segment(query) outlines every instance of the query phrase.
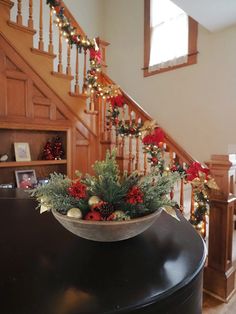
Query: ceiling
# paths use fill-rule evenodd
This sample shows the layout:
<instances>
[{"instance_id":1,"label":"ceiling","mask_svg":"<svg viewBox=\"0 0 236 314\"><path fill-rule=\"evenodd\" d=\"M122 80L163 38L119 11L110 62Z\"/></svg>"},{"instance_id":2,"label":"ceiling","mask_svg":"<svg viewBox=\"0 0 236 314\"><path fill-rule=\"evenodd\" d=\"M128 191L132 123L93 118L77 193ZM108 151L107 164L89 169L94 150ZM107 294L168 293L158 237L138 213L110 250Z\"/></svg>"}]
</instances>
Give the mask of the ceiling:
<instances>
[{"instance_id":1,"label":"ceiling","mask_svg":"<svg viewBox=\"0 0 236 314\"><path fill-rule=\"evenodd\" d=\"M236 0L171 0L186 12L190 16L193 18L200 24L207 29L212 32L219 31L225 28L235 24L236 26Z\"/></svg>"}]
</instances>

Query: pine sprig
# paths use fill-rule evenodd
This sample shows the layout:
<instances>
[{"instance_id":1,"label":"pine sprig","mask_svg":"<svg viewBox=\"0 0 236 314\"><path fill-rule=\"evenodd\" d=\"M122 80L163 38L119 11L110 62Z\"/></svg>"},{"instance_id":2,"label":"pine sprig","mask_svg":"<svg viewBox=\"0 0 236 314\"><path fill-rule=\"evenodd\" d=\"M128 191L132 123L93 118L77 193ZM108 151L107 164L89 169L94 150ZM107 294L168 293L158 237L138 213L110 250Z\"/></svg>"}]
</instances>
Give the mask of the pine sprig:
<instances>
[{"instance_id":1,"label":"pine sprig","mask_svg":"<svg viewBox=\"0 0 236 314\"><path fill-rule=\"evenodd\" d=\"M72 182L73 181L64 175L55 173L54 173L50 175L49 183L46 185L40 186L35 189L31 192L31 196L35 196L39 203L38 208L42 205L46 207L50 210L53 209L57 209L61 213L65 213L71 208L76 207L80 208L83 212L87 212L88 207L87 203L83 200L79 200L73 197L68 194L68 189Z\"/></svg>"}]
</instances>

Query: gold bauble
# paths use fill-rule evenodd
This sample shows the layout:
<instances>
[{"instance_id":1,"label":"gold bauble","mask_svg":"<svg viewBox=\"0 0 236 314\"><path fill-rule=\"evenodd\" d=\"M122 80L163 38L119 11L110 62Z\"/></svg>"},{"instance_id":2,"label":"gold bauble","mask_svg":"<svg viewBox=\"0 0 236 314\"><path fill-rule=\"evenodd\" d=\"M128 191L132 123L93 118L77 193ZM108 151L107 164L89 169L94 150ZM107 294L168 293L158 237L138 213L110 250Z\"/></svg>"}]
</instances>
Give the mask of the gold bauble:
<instances>
[{"instance_id":1,"label":"gold bauble","mask_svg":"<svg viewBox=\"0 0 236 314\"><path fill-rule=\"evenodd\" d=\"M98 204L100 201L101 203L101 199L97 196L91 196L88 201L89 206L91 207Z\"/></svg>"},{"instance_id":2,"label":"gold bauble","mask_svg":"<svg viewBox=\"0 0 236 314\"><path fill-rule=\"evenodd\" d=\"M72 208L68 210L67 215L69 217L80 219L82 219L82 213L80 209L78 208Z\"/></svg>"}]
</instances>

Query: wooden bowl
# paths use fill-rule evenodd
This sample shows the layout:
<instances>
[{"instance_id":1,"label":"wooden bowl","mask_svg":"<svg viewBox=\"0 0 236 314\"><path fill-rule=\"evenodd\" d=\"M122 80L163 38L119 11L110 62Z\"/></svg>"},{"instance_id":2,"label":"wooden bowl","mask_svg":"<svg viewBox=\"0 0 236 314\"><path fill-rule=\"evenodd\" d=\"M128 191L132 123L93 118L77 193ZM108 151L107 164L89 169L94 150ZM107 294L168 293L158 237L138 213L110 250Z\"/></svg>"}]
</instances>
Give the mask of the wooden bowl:
<instances>
[{"instance_id":1,"label":"wooden bowl","mask_svg":"<svg viewBox=\"0 0 236 314\"><path fill-rule=\"evenodd\" d=\"M160 209L148 215L142 217L124 221L95 221L83 220L69 217L61 214L54 209L53 208L52 212L55 218L68 230L74 234L80 237L91 240L95 241L106 242L113 242L127 239L135 236L143 232L151 226L159 216L163 210Z\"/></svg>"}]
</instances>

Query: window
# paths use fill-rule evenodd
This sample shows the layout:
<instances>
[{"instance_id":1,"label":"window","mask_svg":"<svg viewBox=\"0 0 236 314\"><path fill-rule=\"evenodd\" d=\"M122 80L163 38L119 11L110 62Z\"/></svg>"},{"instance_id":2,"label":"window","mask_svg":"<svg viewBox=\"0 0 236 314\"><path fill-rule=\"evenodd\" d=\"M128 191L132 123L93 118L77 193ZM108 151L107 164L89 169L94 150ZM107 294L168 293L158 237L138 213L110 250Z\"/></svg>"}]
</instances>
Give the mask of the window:
<instances>
[{"instance_id":1,"label":"window","mask_svg":"<svg viewBox=\"0 0 236 314\"><path fill-rule=\"evenodd\" d=\"M185 12L169 0L145 0L145 17L144 48L145 46L144 55L144 76L147 76L175 69L181 67L197 63L197 22L187 16Z\"/></svg>"}]
</instances>

